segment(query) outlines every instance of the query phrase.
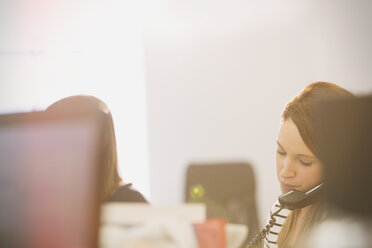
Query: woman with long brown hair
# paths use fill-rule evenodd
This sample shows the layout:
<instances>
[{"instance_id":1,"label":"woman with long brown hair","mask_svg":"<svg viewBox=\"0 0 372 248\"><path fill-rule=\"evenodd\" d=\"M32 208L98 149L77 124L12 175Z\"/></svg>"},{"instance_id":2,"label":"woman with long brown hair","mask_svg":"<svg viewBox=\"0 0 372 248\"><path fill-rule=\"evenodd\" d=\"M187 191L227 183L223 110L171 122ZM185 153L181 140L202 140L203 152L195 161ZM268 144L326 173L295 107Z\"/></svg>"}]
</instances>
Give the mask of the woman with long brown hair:
<instances>
[{"instance_id":1,"label":"woman with long brown hair","mask_svg":"<svg viewBox=\"0 0 372 248\"><path fill-rule=\"evenodd\" d=\"M282 115L283 119L277 140L276 165L277 178L279 182L282 194L295 190L302 192L307 192L323 182L324 181L321 161L319 159L318 145L314 131L315 106L319 101L345 97L355 97L352 93L334 84L326 82L315 82L307 86L301 93L288 103ZM275 203L270 213L270 222L261 233L264 248L282 247L296 247L296 245L308 232L315 224L321 222L325 217L322 208L322 202L318 201L304 207L292 210L285 209L279 202ZM256 247L258 239L252 247Z\"/></svg>"},{"instance_id":2,"label":"woman with long brown hair","mask_svg":"<svg viewBox=\"0 0 372 248\"><path fill-rule=\"evenodd\" d=\"M87 95L76 95L74 96L66 97L54 103L48 107L46 111L51 112L56 112L61 114L66 113L78 113L87 114L99 112L104 115L104 124L103 137L101 145L102 161L102 173L101 177L103 182L103 187L101 190L101 200L104 201L138 202L147 202L141 193L132 188L131 184L125 184L119 175L118 170L118 161L116 140L113 119L110 111L107 105L102 101L95 97Z\"/></svg>"}]
</instances>

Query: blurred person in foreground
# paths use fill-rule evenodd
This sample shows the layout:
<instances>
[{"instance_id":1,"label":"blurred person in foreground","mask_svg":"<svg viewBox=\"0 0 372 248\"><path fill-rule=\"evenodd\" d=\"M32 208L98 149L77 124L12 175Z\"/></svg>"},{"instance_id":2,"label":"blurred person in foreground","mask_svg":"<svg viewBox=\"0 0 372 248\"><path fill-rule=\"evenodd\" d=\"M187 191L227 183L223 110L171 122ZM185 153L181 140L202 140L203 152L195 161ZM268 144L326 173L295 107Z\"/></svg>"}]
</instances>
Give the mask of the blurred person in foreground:
<instances>
[{"instance_id":1,"label":"blurred person in foreground","mask_svg":"<svg viewBox=\"0 0 372 248\"><path fill-rule=\"evenodd\" d=\"M300 247L305 248L317 247L324 248L334 247L341 248L361 248L372 247L372 200L370 193L372 186L372 168L371 164L372 158L372 95L361 95L354 99L341 99L321 102L316 110L317 116L315 130L320 146L320 158L323 164L323 170L326 181L324 189L324 198L327 215L327 219L315 227Z\"/></svg>"},{"instance_id":2,"label":"blurred person in foreground","mask_svg":"<svg viewBox=\"0 0 372 248\"><path fill-rule=\"evenodd\" d=\"M146 203L147 201L142 194L133 188L131 183L124 183L118 172L118 161L116 140L113 119L110 111L108 107L104 102L93 96L85 95L76 95L61 99L49 106L46 110L48 112L54 112L58 114L69 113L81 113L89 115L90 114L99 112L104 115L104 124L102 147L101 147L103 156L102 163L101 177L103 181L103 187L101 190L101 198L102 202L142 202Z\"/></svg>"}]
</instances>

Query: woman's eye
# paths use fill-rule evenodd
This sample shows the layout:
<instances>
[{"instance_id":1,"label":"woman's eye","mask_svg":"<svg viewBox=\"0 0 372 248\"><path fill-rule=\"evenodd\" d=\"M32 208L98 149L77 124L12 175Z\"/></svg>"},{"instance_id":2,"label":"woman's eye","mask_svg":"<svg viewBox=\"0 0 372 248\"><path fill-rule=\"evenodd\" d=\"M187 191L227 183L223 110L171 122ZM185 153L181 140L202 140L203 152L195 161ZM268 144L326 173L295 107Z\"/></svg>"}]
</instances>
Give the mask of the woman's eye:
<instances>
[{"instance_id":1,"label":"woman's eye","mask_svg":"<svg viewBox=\"0 0 372 248\"><path fill-rule=\"evenodd\" d=\"M282 151L277 150L277 153L281 155L285 155L286 153Z\"/></svg>"},{"instance_id":2,"label":"woman's eye","mask_svg":"<svg viewBox=\"0 0 372 248\"><path fill-rule=\"evenodd\" d=\"M305 166L311 166L313 162L307 162L300 160L300 163L304 165Z\"/></svg>"}]
</instances>

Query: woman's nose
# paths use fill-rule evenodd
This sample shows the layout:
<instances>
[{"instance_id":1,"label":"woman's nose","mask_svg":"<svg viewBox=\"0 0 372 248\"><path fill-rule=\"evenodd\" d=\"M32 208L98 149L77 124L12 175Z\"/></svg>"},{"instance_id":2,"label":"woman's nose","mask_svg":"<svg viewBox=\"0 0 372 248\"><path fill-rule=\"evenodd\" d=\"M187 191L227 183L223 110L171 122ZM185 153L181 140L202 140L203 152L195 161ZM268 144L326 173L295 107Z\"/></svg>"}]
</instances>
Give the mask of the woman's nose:
<instances>
[{"instance_id":1,"label":"woman's nose","mask_svg":"<svg viewBox=\"0 0 372 248\"><path fill-rule=\"evenodd\" d=\"M293 160L287 157L283 161L283 165L280 174L282 178L288 178L295 177L296 173L295 168L295 164Z\"/></svg>"}]
</instances>

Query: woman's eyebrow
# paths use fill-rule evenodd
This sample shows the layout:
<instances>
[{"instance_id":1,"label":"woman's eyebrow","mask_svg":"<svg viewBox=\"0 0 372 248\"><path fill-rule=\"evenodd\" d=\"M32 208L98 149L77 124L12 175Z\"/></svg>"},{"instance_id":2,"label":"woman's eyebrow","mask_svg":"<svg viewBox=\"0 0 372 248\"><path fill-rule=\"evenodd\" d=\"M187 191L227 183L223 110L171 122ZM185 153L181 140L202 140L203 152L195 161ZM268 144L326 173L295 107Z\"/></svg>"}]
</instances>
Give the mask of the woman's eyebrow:
<instances>
[{"instance_id":1,"label":"woman's eyebrow","mask_svg":"<svg viewBox=\"0 0 372 248\"><path fill-rule=\"evenodd\" d=\"M314 157L309 155L301 154L297 154L297 156L307 157L313 159L317 159Z\"/></svg>"}]
</instances>

